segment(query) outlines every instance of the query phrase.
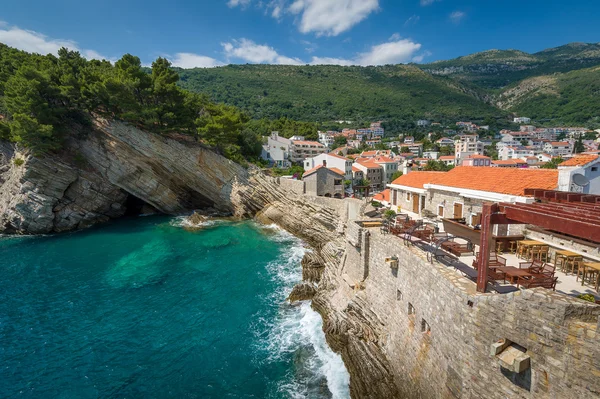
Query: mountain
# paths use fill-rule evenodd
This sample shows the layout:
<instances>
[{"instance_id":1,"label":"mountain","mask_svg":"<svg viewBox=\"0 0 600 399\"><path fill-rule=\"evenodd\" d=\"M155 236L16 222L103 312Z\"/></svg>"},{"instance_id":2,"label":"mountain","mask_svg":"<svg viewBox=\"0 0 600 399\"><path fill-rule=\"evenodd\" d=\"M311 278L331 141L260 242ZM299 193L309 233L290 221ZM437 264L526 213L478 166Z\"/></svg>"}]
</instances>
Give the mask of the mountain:
<instances>
[{"instance_id":1,"label":"mountain","mask_svg":"<svg viewBox=\"0 0 600 399\"><path fill-rule=\"evenodd\" d=\"M549 120L554 123L591 126L589 123L600 124L600 66L590 68L563 73L558 73L530 78L524 80L502 92L495 99L496 105L504 109L516 112L520 115L525 115L538 121Z\"/></svg>"},{"instance_id":2,"label":"mountain","mask_svg":"<svg viewBox=\"0 0 600 399\"><path fill-rule=\"evenodd\" d=\"M451 79L430 75L414 65L397 65L370 67L324 65L318 66L247 65L230 65L225 67L202 69L180 70L180 85L186 89L207 94L215 101L234 105L247 111L255 118L279 118L283 116L304 121L330 121L340 119L362 120L366 121L393 118L448 120L468 118L480 119L491 116L502 116L507 114L477 97L477 93Z\"/></svg>"},{"instance_id":3,"label":"mountain","mask_svg":"<svg viewBox=\"0 0 600 399\"><path fill-rule=\"evenodd\" d=\"M207 94L212 100L236 106L246 111L254 118L275 118L286 117L302 121L325 122L343 119L361 122L382 119L397 119L407 121L422 119L450 122L462 119L479 121L493 118L506 121L511 113L528 116L551 123L598 123L594 118L600 114L596 84L598 73L596 67L600 66L600 43L572 43L531 54L517 50L489 50L449 60L425 64L391 65L372 67L321 65L317 66L235 65L204 69L178 69L181 86L191 91Z\"/></svg>"},{"instance_id":4,"label":"mountain","mask_svg":"<svg viewBox=\"0 0 600 399\"><path fill-rule=\"evenodd\" d=\"M533 54L529 54L518 50L490 50L446 61L440 61L420 66L423 70L437 76L446 76L462 81L468 82L488 90L500 89L515 82L535 76L546 75L557 72L567 72L573 70L586 68L600 64L600 43L593 44L581 43L571 43L566 45L541 51Z\"/></svg>"}]
</instances>

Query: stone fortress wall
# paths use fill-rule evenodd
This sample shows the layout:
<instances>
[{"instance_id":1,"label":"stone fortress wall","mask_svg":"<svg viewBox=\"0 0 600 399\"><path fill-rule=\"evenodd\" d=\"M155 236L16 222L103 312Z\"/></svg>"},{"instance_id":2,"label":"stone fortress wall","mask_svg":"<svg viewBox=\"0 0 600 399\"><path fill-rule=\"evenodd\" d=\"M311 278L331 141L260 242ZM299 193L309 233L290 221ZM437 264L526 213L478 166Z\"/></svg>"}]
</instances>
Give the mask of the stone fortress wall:
<instances>
[{"instance_id":1,"label":"stone fortress wall","mask_svg":"<svg viewBox=\"0 0 600 399\"><path fill-rule=\"evenodd\" d=\"M417 398L597 398L600 393L600 306L540 288L505 294L475 292L475 283L460 275L451 267L428 262L426 253L415 247L407 247L400 238L380 233L378 228L365 229L350 221L346 239L346 253L343 268L339 269L341 286L365 279L360 290L347 291L347 302L337 309L346 313L349 308L360 306L372 312L370 327L377 333L372 345L384 355L400 397ZM501 366L502 353L496 356L490 352L498 347L495 343L503 339L512 344L504 355L519 347L524 351L530 366L519 374ZM397 268L385 261L392 256L398 257ZM345 348L342 352L347 356L358 352ZM347 363L354 364L358 359L350 359ZM353 339L345 339L351 346Z\"/></svg>"}]
</instances>

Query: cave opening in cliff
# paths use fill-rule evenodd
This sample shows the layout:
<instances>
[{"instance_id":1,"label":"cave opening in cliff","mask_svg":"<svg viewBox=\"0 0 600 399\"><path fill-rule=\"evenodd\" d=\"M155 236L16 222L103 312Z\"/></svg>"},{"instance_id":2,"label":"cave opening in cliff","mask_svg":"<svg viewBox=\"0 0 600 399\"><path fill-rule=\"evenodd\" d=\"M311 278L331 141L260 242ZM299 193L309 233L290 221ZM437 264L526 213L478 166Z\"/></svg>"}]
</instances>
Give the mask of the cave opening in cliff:
<instances>
[{"instance_id":1,"label":"cave opening in cliff","mask_svg":"<svg viewBox=\"0 0 600 399\"><path fill-rule=\"evenodd\" d=\"M129 194L126 199L125 203L125 207L126 211L124 216L138 216L144 214L160 213L155 208L146 202L135 195Z\"/></svg>"}]
</instances>

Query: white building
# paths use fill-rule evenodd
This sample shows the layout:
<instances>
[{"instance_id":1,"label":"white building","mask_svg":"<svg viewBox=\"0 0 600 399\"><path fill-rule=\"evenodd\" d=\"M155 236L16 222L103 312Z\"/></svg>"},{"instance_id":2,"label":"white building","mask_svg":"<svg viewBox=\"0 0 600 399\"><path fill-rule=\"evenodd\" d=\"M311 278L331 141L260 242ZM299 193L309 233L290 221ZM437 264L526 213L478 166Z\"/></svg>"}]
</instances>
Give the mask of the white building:
<instances>
[{"instance_id":1,"label":"white building","mask_svg":"<svg viewBox=\"0 0 600 399\"><path fill-rule=\"evenodd\" d=\"M290 160L292 142L291 140L280 136L278 132L272 132L268 139L268 142L265 161L266 160L274 163L274 166L281 168L287 168L291 166L291 158Z\"/></svg>"},{"instance_id":2,"label":"white building","mask_svg":"<svg viewBox=\"0 0 600 399\"><path fill-rule=\"evenodd\" d=\"M455 144L455 152L456 164L460 165L463 159L467 158L471 155L483 155L484 149L484 144L478 140L478 135L461 135L457 136Z\"/></svg>"},{"instance_id":3,"label":"white building","mask_svg":"<svg viewBox=\"0 0 600 399\"><path fill-rule=\"evenodd\" d=\"M325 153L327 149L324 145L318 142L312 141L301 140L299 136L295 136L290 139L292 144L291 145L290 161L300 163L304 161L305 159L317 156L317 155Z\"/></svg>"},{"instance_id":4,"label":"white building","mask_svg":"<svg viewBox=\"0 0 600 399\"><path fill-rule=\"evenodd\" d=\"M596 154L580 154L558 165L559 175L558 189L561 191L580 192L579 193L600 195L600 157Z\"/></svg>"},{"instance_id":5,"label":"white building","mask_svg":"<svg viewBox=\"0 0 600 399\"><path fill-rule=\"evenodd\" d=\"M321 154L315 157L305 159L303 164L304 170L310 170L318 166L318 165L322 165L328 168L336 168L344 172L345 180L353 180L352 167L353 161L347 158L331 153L326 154Z\"/></svg>"},{"instance_id":6,"label":"white building","mask_svg":"<svg viewBox=\"0 0 600 399\"><path fill-rule=\"evenodd\" d=\"M332 133L328 132L324 132L318 131L318 137L319 135L318 141L325 146L331 148L334 143L334 136Z\"/></svg>"},{"instance_id":7,"label":"white building","mask_svg":"<svg viewBox=\"0 0 600 399\"><path fill-rule=\"evenodd\" d=\"M573 150L571 143L567 142L545 142L543 150L547 153L554 156L566 156L571 154Z\"/></svg>"},{"instance_id":8,"label":"white building","mask_svg":"<svg viewBox=\"0 0 600 399\"><path fill-rule=\"evenodd\" d=\"M513 122L515 123L524 124L529 124L531 121L531 119L527 117L516 117L518 118L514 118Z\"/></svg>"},{"instance_id":9,"label":"white building","mask_svg":"<svg viewBox=\"0 0 600 399\"><path fill-rule=\"evenodd\" d=\"M501 149L498 154L500 159L503 160L520 159L535 155L533 150L528 149L522 146L506 146Z\"/></svg>"},{"instance_id":10,"label":"white building","mask_svg":"<svg viewBox=\"0 0 600 399\"><path fill-rule=\"evenodd\" d=\"M428 120L418 120L417 122L417 126L424 127L430 125L430 121Z\"/></svg>"}]
</instances>

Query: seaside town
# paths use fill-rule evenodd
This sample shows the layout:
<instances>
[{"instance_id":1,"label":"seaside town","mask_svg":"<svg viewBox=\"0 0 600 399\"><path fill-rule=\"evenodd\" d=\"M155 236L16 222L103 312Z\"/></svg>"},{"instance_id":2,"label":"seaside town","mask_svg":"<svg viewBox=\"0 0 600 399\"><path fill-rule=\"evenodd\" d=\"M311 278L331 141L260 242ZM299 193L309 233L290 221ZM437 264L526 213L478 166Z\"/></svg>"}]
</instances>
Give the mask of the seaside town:
<instances>
[{"instance_id":1,"label":"seaside town","mask_svg":"<svg viewBox=\"0 0 600 399\"><path fill-rule=\"evenodd\" d=\"M5 2L0 21L0 382L0 398L118 398L449 399L600 399L600 37L597 25L600 1L560 1L228 0L137 4L33 0L29 2Z\"/></svg>"},{"instance_id":2,"label":"seaside town","mask_svg":"<svg viewBox=\"0 0 600 399\"><path fill-rule=\"evenodd\" d=\"M560 176L555 183L558 190L600 195L599 155L600 130L591 130L581 127L536 127L528 117L515 117L512 122L519 125L519 130L501 130L497 133L490 132L489 126L479 126L474 123L460 121L450 128L441 128L441 124L424 120L415 121L419 128L436 127L437 132L423 133L421 141L408 133L393 137L387 136L381 122L373 122L366 128L319 132L317 141L307 141L303 136L281 137L278 132L272 132L263 145L262 157L271 167L283 170L300 165L304 171L300 174L297 169L288 178L306 181L308 193L319 196L341 198L354 196L356 187L369 187L369 193L375 193L386 190L399 177L415 171L448 171L455 167L475 167L535 169L557 169Z\"/></svg>"}]
</instances>

